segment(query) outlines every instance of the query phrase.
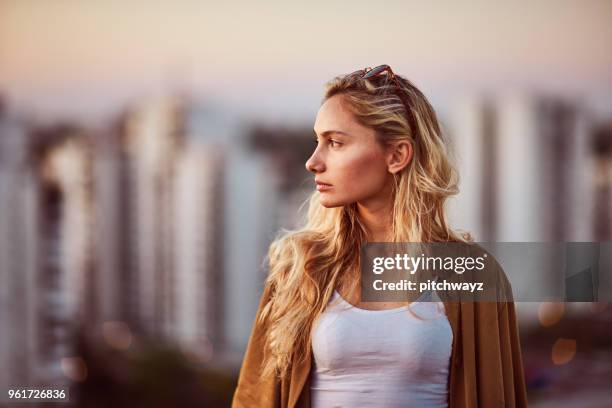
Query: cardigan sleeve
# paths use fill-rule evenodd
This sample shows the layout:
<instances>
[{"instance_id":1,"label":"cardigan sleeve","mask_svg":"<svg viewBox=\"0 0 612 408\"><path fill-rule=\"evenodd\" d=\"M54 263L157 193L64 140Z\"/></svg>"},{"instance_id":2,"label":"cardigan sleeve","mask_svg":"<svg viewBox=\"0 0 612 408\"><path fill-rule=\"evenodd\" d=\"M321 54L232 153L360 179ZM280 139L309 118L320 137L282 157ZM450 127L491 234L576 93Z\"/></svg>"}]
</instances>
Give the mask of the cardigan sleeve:
<instances>
[{"instance_id":1,"label":"cardigan sleeve","mask_svg":"<svg viewBox=\"0 0 612 408\"><path fill-rule=\"evenodd\" d=\"M476 363L478 399L478 407L498 406L503 407L527 407L526 389L517 317L513 300L512 287L502 267L495 260L493 269L497 276L498 302L477 302L473 304L476 353Z\"/></svg>"},{"instance_id":2,"label":"cardigan sleeve","mask_svg":"<svg viewBox=\"0 0 612 408\"><path fill-rule=\"evenodd\" d=\"M480 336L485 339L478 357L483 363L484 369L480 376L479 383L480 395L487 399L485 403L478 406L489 406L488 401L497 400L500 407L527 407L526 389L518 324L513 295L512 287L501 265L494 259L494 269L497 279L498 301L494 303L486 302L478 303L476 309L477 317L482 317L481 321ZM492 387L488 383L494 375L498 376L499 381L496 387ZM488 389L495 389L498 395L488 395ZM496 304L496 310L484 310ZM493 337L493 333L497 333L497 338ZM497 316L492 315L495 311Z\"/></svg>"},{"instance_id":3,"label":"cardigan sleeve","mask_svg":"<svg viewBox=\"0 0 612 408\"><path fill-rule=\"evenodd\" d=\"M454 378L451 387L450 408L502 407L510 408L527 406L526 390L519 337L514 306L513 302L461 302L460 354L462 355L458 373Z\"/></svg>"},{"instance_id":4,"label":"cardigan sleeve","mask_svg":"<svg viewBox=\"0 0 612 408\"><path fill-rule=\"evenodd\" d=\"M526 387L520 342L518 323L511 285L502 267L496 262L497 267L503 293L501 297L504 301L497 301L499 328L499 333L501 352L501 365L504 376L503 381L503 391L505 402L505 406L520 407L527 407L527 398Z\"/></svg>"},{"instance_id":5,"label":"cardigan sleeve","mask_svg":"<svg viewBox=\"0 0 612 408\"><path fill-rule=\"evenodd\" d=\"M451 387L450 408L501 407L527 407L527 397L522 358L518 325L511 285L502 267L493 259L493 264L487 273L492 273L496 276L492 281L497 284L492 289L492 297L497 292L497 301L481 301L467 296L459 304L458 344L460 359Z\"/></svg>"},{"instance_id":6,"label":"cardigan sleeve","mask_svg":"<svg viewBox=\"0 0 612 408\"><path fill-rule=\"evenodd\" d=\"M500 325L500 338L503 339L502 344L503 349L501 354L502 364L502 371L504 374L503 386L506 406L510 407L527 407L527 398L526 387L520 342L514 302L503 302L498 304L498 309Z\"/></svg>"},{"instance_id":7,"label":"cardigan sleeve","mask_svg":"<svg viewBox=\"0 0 612 408\"><path fill-rule=\"evenodd\" d=\"M256 315L252 331L247 346L242 365L240 371L237 385L232 402L232 408L249 408L253 407L270 408L276 408L280 406L280 381L274 376L270 376L265 378L261 377L261 372L264 353L264 348L266 333L266 325L258 321L263 307L269 299L271 295L271 291L269 285L265 285L264 289Z\"/></svg>"}]
</instances>

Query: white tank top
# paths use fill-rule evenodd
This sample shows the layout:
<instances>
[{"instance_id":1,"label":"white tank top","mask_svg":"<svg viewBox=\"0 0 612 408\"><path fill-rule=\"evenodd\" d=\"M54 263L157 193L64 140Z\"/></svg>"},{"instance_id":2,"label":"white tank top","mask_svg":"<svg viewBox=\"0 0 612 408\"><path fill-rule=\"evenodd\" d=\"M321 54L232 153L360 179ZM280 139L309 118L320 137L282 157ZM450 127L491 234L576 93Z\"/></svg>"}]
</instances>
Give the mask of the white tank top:
<instances>
[{"instance_id":1,"label":"white tank top","mask_svg":"<svg viewBox=\"0 0 612 408\"><path fill-rule=\"evenodd\" d=\"M332 299L314 327L312 341L314 360L311 381L311 404L313 408L357 407L414 407L427 408L448 407L448 381L453 335L451 327L444 310L444 305L435 292L425 292L418 300L400 308L381 310L367 310L355 307L343 299L338 292L334 292ZM423 319L413 316L411 311Z\"/></svg>"}]
</instances>

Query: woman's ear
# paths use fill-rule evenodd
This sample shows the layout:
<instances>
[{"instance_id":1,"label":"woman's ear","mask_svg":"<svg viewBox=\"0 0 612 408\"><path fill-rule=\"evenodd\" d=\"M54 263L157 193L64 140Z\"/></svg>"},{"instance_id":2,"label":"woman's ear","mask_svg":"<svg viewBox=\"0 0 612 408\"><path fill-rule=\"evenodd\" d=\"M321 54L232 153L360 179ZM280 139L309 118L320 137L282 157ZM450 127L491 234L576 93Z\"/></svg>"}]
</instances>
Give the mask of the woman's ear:
<instances>
[{"instance_id":1,"label":"woman's ear","mask_svg":"<svg viewBox=\"0 0 612 408\"><path fill-rule=\"evenodd\" d=\"M413 150L412 143L407 140L404 139L390 142L387 149L387 163L388 171L393 174L397 174L409 164L413 155Z\"/></svg>"}]
</instances>

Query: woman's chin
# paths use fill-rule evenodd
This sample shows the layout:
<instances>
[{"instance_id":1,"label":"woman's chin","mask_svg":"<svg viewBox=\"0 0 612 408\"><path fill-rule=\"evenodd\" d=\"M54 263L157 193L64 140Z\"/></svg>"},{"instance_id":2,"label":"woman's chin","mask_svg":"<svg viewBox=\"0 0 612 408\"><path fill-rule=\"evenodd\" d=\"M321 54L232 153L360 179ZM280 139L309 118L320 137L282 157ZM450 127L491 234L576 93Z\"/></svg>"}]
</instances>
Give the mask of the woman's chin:
<instances>
[{"instance_id":1,"label":"woman's chin","mask_svg":"<svg viewBox=\"0 0 612 408\"><path fill-rule=\"evenodd\" d=\"M325 207L327 208L331 208L338 207L344 205L343 203L338 201L339 200L334 200L331 198L325 197L323 194L320 199L320 204Z\"/></svg>"}]
</instances>

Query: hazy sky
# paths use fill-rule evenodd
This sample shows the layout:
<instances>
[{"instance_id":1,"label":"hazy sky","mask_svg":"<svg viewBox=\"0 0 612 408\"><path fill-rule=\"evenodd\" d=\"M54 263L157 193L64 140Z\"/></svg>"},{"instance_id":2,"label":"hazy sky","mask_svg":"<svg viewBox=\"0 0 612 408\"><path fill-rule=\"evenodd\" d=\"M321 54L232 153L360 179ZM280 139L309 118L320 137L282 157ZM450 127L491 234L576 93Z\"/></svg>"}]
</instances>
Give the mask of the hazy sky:
<instances>
[{"instance_id":1,"label":"hazy sky","mask_svg":"<svg viewBox=\"0 0 612 408\"><path fill-rule=\"evenodd\" d=\"M612 92L612 1L463 2L353 1L262 2L144 1L78 1L0 0L0 89L14 106L53 116L70 114L97 116L117 110L125 100L177 86L262 117L304 119L316 111L324 82L335 75L386 62L407 77L435 100L459 90L521 88L571 92Z\"/></svg>"}]
</instances>

